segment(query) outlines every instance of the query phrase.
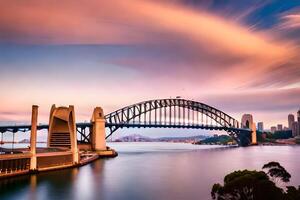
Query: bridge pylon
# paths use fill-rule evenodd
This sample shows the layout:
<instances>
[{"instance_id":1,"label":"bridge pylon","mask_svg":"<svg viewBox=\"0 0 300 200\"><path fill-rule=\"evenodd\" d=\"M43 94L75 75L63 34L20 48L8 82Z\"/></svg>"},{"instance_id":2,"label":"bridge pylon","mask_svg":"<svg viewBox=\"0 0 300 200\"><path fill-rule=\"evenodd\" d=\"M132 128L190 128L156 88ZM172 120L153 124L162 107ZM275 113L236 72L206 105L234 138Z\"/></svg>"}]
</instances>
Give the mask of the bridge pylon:
<instances>
[{"instance_id":1,"label":"bridge pylon","mask_svg":"<svg viewBox=\"0 0 300 200\"><path fill-rule=\"evenodd\" d=\"M73 163L76 163L75 164L79 162L79 153L77 145L77 133L76 128L75 115L74 106L64 107L57 107L53 105L50 112L49 126L48 139L47 146L50 147L66 148L70 148L73 156Z\"/></svg>"},{"instance_id":2,"label":"bridge pylon","mask_svg":"<svg viewBox=\"0 0 300 200\"><path fill-rule=\"evenodd\" d=\"M103 110L101 107L96 107L93 112L91 120L92 126L91 142L92 150L97 151L102 151L106 150L106 141L105 136L106 138L105 127L105 120Z\"/></svg>"},{"instance_id":3,"label":"bridge pylon","mask_svg":"<svg viewBox=\"0 0 300 200\"><path fill-rule=\"evenodd\" d=\"M251 134L251 144L253 145L257 144L257 140L256 125L253 120L253 116L250 114L244 114L242 117L241 124L242 128L246 128L251 129L252 133Z\"/></svg>"},{"instance_id":4,"label":"bridge pylon","mask_svg":"<svg viewBox=\"0 0 300 200\"><path fill-rule=\"evenodd\" d=\"M37 160L36 151L37 133L37 129L38 111L38 107L37 105L33 105L32 108L32 112L31 127L30 144L30 151L31 155L30 164L30 169L31 171L35 171L37 168Z\"/></svg>"}]
</instances>

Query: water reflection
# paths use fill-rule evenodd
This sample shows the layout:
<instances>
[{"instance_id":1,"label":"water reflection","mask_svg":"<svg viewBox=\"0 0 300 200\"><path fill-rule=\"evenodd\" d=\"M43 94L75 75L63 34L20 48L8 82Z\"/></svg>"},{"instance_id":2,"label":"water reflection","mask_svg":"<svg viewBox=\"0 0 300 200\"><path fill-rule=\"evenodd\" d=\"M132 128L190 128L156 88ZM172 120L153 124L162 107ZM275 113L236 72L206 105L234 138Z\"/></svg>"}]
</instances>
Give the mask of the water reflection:
<instances>
[{"instance_id":1,"label":"water reflection","mask_svg":"<svg viewBox=\"0 0 300 200\"><path fill-rule=\"evenodd\" d=\"M37 182L37 177L36 175L32 175L31 177L30 175L30 187L29 198L32 200L37 200L36 194Z\"/></svg>"},{"instance_id":2,"label":"water reflection","mask_svg":"<svg viewBox=\"0 0 300 200\"><path fill-rule=\"evenodd\" d=\"M281 162L286 169L292 174L291 184L296 185L300 185L300 175L298 172L300 168L297 162L300 152L300 147L279 146L238 148L221 148L209 146L196 146L184 144L149 143L145 144L141 143L128 144L112 144L120 153L117 158L111 159L99 160L83 167L42 173L36 175L17 177L12 179L0 180L0 199L10 200L17 199L43 199L47 200L58 199L73 199L77 200L102 199L116 200L137 199L210 199L210 190L213 183L222 181L224 175L234 170L247 168L260 170L264 163L274 160Z\"/></svg>"}]
</instances>

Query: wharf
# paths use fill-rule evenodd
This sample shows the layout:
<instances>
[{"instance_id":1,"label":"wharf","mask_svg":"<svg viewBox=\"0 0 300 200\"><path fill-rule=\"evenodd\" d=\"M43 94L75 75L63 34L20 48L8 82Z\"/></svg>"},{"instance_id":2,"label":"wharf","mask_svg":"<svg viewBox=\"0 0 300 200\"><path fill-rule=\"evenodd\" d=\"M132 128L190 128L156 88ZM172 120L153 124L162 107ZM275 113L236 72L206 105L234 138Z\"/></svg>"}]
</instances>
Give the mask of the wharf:
<instances>
[{"instance_id":1,"label":"wharf","mask_svg":"<svg viewBox=\"0 0 300 200\"><path fill-rule=\"evenodd\" d=\"M116 157L118 155L116 151L112 149L108 148L105 150L97 152L93 151L79 151L79 162L74 164L73 159L73 155L71 151L67 149L61 148L37 148L37 152L36 156L37 160L37 168L34 170L30 170L30 160L32 157L32 155L28 149L24 148L20 149L15 149L13 152L9 153L12 150L5 149L1 149L1 152L7 152L0 155L0 178L5 178L20 175L43 172L46 171L62 169L74 167L79 167L85 165L94 161L100 158Z\"/></svg>"}]
</instances>

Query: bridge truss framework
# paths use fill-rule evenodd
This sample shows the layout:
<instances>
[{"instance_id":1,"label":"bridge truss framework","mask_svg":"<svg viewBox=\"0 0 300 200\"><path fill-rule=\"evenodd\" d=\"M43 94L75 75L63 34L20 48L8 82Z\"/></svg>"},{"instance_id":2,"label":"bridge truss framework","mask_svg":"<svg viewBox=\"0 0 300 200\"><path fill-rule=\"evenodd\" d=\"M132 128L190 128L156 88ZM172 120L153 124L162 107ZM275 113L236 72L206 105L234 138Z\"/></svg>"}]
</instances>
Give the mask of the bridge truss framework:
<instances>
[{"instance_id":1,"label":"bridge truss framework","mask_svg":"<svg viewBox=\"0 0 300 200\"><path fill-rule=\"evenodd\" d=\"M106 139L107 139L120 128L179 128L196 129L217 130L221 130L225 131L237 141L241 143L241 135L247 136L251 133L251 129L240 128L239 122L235 119L222 111L203 103L190 100L180 99L161 99L145 101L139 103L124 107L106 115L105 116L105 125L107 129ZM81 143L90 143L92 123L77 123L77 133L79 133L78 141ZM11 132L13 133L30 131L31 125L19 125L17 126L0 126L0 133ZM39 125L37 130L48 129L48 125Z\"/></svg>"}]
</instances>

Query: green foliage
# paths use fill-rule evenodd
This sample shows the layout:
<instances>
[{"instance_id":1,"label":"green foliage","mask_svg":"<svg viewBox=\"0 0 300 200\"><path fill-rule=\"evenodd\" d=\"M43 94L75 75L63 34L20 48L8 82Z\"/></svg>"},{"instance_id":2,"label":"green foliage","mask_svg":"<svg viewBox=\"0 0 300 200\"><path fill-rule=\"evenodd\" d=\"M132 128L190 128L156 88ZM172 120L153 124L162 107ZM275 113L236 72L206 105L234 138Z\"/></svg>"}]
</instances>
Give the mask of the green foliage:
<instances>
[{"instance_id":1,"label":"green foliage","mask_svg":"<svg viewBox=\"0 0 300 200\"><path fill-rule=\"evenodd\" d=\"M250 200L254 199L255 200L272 199L276 200L282 199L282 190L276 187L275 183L269 180L268 175L262 171L251 171L245 170L241 171L236 171L224 177L224 187L219 184L213 186L212 194L212 198L220 200L231 199L241 199Z\"/></svg>"},{"instance_id":2,"label":"green foliage","mask_svg":"<svg viewBox=\"0 0 300 200\"><path fill-rule=\"evenodd\" d=\"M216 136L208 138L205 139L199 142L201 144L227 144L229 142L234 142L234 140L232 139L233 138L227 135L219 135L221 136Z\"/></svg>"},{"instance_id":3,"label":"green foliage","mask_svg":"<svg viewBox=\"0 0 300 200\"><path fill-rule=\"evenodd\" d=\"M277 131L274 133L269 132L265 132L257 131L257 141L260 142L269 142L273 143L276 142L277 139L288 139L293 137L292 135L292 131L290 130L284 130L282 131ZM266 136L266 138L263 137L263 134L267 135Z\"/></svg>"},{"instance_id":4,"label":"green foliage","mask_svg":"<svg viewBox=\"0 0 300 200\"><path fill-rule=\"evenodd\" d=\"M291 177L289 173L277 162L271 162L264 165L263 168L268 170L267 174L263 171L252 171L246 170L240 171L235 171L229 174L224 177L224 186L218 183L213 185L211 192L212 198L218 200L281 200L285 199L290 200L299 200L300 194L300 187L297 189L292 186L287 187L287 191L286 192L282 189L276 186L276 184L269 178L278 178L284 182L289 182Z\"/></svg>"},{"instance_id":5,"label":"green foliage","mask_svg":"<svg viewBox=\"0 0 300 200\"><path fill-rule=\"evenodd\" d=\"M268 175L273 178L278 178L282 181L286 183L290 181L291 175L286 171L284 167L283 167L277 162L269 162L263 166L263 169L268 169Z\"/></svg>"},{"instance_id":6,"label":"green foliage","mask_svg":"<svg viewBox=\"0 0 300 200\"><path fill-rule=\"evenodd\" d=\"M257 131L257 141L260 142L264 142L265 140L262 136L263 132L259 131Z\"/></svg>"},{"instance_id":7,"label":"green foliage","mask_svg":"<svg viewBox=\"0 0 300 200\"><path fill-rule=\"evenodd\" d=\"M273 134L271 135L271 139L287 139L293 137L292 135L292 131L290 130L286 130L288 131L277 131Z\"/></svg>"}]
</instances>

